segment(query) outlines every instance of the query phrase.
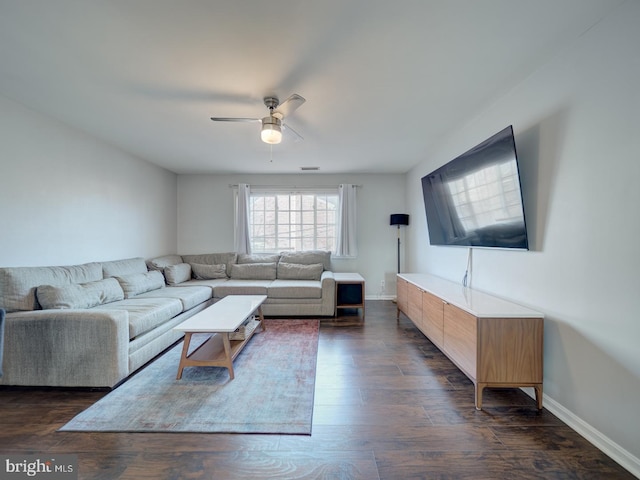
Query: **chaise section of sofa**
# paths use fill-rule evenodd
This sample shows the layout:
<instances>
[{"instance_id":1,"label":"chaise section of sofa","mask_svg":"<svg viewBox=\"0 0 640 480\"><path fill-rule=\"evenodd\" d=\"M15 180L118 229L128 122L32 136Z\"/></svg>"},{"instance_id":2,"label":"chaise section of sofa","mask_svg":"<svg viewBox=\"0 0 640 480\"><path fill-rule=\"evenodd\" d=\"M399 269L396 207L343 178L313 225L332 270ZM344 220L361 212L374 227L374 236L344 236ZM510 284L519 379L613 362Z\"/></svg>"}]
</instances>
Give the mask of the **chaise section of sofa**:
<instances>
[{"instance_id":1,"label":"chaise section of sofa","mask_svg":"<svg viewBox=\"0 0 640 480\"><path fill-rule=\"evenodd\" d=\"M179 288L166 287L163 275L158 272L149 272L143 258L133 258L108 262L99 262L70 266L0 268L0 308L7 309L3 362L4 375L0 380L0 384L15 385L83 387L112 387L150 360L180 338L180 333L172 330L174 326L213 302L210 289L201 287Z\"/></svg>"},{"instance_id":2,"label":"chaise section of sofa","mask_svg":"<svg viewBox=\"0 0 640 480\"><path fill-rule=\"evenodd\" d=\"M5 349L3 363L4 376L0 380L1 384L10 385L33 386L106 387L113 386L128 375L128 312L98 311L60 309L55 311L41 310L8 313L6 318L5 339Z\"/></svg>"},{"instance_id":3,"label":"chaise section of sofa","mask_svg":"<svg viewBox=\"0 0 640 480\"><path fill-rule=\"evenodd\" d=\"M238 254L231 252L179 255L167 255L146 261L149 269L163 272L167 284L178 287L205 286L211 289L214 300L218 300L228 295L267 295L267 299L261 308L266 316L333 316L335 312L335 281L331 266L331 252L317 250L301 252L284 252L277 254Z\"/></svg>"}]
</instances>

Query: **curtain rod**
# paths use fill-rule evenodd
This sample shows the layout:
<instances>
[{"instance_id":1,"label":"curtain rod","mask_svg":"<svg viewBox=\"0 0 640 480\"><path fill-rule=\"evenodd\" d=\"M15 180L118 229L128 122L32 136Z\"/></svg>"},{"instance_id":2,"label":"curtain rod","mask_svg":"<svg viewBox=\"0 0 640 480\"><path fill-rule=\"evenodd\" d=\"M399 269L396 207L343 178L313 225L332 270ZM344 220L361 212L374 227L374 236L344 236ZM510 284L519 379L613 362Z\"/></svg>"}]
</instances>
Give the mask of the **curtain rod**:
<instances>
[{"instance_id":1,"label":"curtain rod","mask_svg":"<svg viewBox=\"0 0 640 480\"><path fill-rule=\"evenodd\" d=\"M266 185L250 184L249 183L250 187L261 188L295 189L314 188L312 189L332 188L336 188L340 185L307 185L303 186L295 185ZM237 188L239 184L228 184L229 188ZM357 188L361 188L363 185L352 185Z\"/></svg>"}]
</instances>

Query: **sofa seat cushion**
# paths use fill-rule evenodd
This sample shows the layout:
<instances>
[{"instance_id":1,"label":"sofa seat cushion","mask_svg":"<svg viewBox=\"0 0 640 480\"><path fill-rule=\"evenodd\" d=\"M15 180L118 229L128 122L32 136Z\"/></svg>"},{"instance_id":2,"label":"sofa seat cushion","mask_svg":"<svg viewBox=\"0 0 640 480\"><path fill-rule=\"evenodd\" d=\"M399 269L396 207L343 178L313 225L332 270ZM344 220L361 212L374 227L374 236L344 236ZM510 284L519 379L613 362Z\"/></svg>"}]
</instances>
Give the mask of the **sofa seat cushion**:
<instances>
[{"instance_id":1,"label":"sofa seat cushion","mask_svg":"<svg viewBox=\"0 0 640 480\"><path fill-rule=\"evenodd\" d=\"M290 298L294 299L307 298L319 299L322 298L322 289L320 281L308 280L285 280L277 279L272 282L268 289L268 298Z\"/></svg>"},{"instance_id":2,"label":"sofa seat cushion","mask_svg":"<svg viewBox=\"0 0 640 480\"><path fill-rule=\"evenodd\" d=\"M230 279L223 283L214 287L214 296L217 298L222 298L228 295L267 295L269 287L273 281L271 280L238 280Z\"/></svg>"},{"instance_id":3,"label":"sofa seat cushion","mask_svg":"<svg viewBox=\"0 0 640 480\"><path fill-rule=\"evenodd\" d=\"M36 310L40 308L36 295L36 288L41 285L66 285L96 281L102 279L102 264L93 262L80 265L40 267L12 267L0 268L0 304L7 312Z\"/></svg>"},{"instance_id":4,"label":"sofa seat cushion","mask_svg":"<svg viewBox=\"0 0 640 480\"><path fill-rule=\"evenodd\" d=\"M151 330L181 313L183 309L182 303L179 299L169 298L133 298L94 307L94 309L117 310L123 310L128 312L129 316L129 338L132 339Z\"/></svg>"},{"instance_id":5,"label":"sofa seat cushion","mask_svg":"<svg viewBox=\"0 0 640 480\"><path fill-rule=\"evenodd\" d=\"M140 257L112 261L102 262L102 270L104 278L134 274L147 272L148 268L144 259Z\"/></svg>"},{"instance_id":6,"label":"sofa seat cushion","mask_svg":"<svg viewBox=\"0 0 640 480\"><path fill-rule=\"evenodd\" d=\"M207 301L212 298L212 289L206 286L195 286L180 288L170 286L138 295L136 298L174 298L180 300L183 305L183 311L189 310L199 304Z\"/></svg>"}]
</instances>

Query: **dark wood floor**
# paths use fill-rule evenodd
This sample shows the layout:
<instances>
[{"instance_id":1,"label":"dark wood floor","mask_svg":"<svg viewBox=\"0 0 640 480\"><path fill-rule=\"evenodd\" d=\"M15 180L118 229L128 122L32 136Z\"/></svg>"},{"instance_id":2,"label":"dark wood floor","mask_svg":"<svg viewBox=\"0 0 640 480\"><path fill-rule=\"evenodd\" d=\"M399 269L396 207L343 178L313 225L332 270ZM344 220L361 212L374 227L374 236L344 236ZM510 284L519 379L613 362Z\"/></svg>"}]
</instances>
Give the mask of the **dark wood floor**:
<instances>
[{"instance_id":1,"label":"dark wood floor","mask_svg":"<svg viewBox=\"0 0 640 480\"><path fill-rule=\"evenodd\" d=\"M0 454L78 454L80 479L403 479L630 479L635 478L546 410L538 412L532 399L517 389L485 390L484 411L475 411L473 385L404 317L396 324L394 303L386 301L368 301L366 323L347 317L321 323L312 436L152 433L96 433L56 432L58 428L106 393L86 391L0 388Z\"/></svg>"}]
</instances>

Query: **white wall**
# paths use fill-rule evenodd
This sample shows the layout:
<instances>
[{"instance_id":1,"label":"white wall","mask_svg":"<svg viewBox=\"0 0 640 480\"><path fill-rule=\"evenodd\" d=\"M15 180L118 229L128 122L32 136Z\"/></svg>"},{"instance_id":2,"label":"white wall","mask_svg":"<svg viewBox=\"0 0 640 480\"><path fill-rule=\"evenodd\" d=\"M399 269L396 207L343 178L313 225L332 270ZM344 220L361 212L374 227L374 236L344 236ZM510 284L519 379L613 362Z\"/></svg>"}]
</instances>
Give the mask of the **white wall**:
<instances>
[{"instance_id":1,"label":"white wall","mask_svg":"<svg viewBox=\"0 0 640 480\"><path fill-rule=\"evenodd\" d=\"M176 251L176 232L177 219L176 204L177 180L175 174L138 159L54 120L32 111L0 95L0 216L1 220L0 245L0 266L60 265L141 256L146 258Z\"/></svg>"},{"instance_id":2,"label":"white wall","mask_svg":"<svg viewBox=\"0 0 640 480\"><path fill-rule=\"evenodd\" d=\"M229 186L244 183L259 185L324 186L352 183L362 186L357 190L358 226L358 257L354 259L334 259L332 263L335 271L359 272L365 279L366 295L370 298L390 298L395 295L395 277L397 266L397 230L389 225L389 216L393 213L404 213L404 175L376 175L372 174L344 175L301 174L297 175L178 175L178 252L182 254L233 251L234 193ZM381 290L381 280L385 280L385 291Z\"/></svg>"},{"instance_id":3,"label":"white wall","mask_svg":"<svg viewBox=\"0 0 640 480\"><path fill-rule=\"evenodd\" d=\"M637 242L640 237L640 188L640 56L640 3L628 1L547 64L468 124L462 126L425 156L425 161L407 174L407 203L415 222L409 230L409 264L415 272L429 272L457 281L463 277L467 259L467 249L429 246L419 178L508 125L513 123L521 164L528 225L532 243L530 252L473 250L473 286L545 312L544 388L546 406L563 415L580 431L617 456L617 460L640 475L640 346L640 280L640 256Z\"/></svg>"}]
</instances>

